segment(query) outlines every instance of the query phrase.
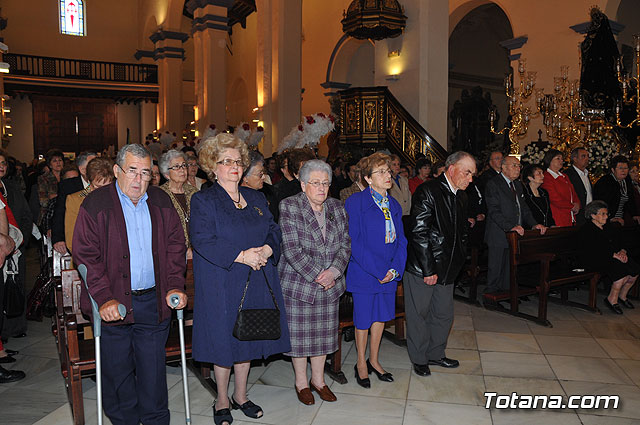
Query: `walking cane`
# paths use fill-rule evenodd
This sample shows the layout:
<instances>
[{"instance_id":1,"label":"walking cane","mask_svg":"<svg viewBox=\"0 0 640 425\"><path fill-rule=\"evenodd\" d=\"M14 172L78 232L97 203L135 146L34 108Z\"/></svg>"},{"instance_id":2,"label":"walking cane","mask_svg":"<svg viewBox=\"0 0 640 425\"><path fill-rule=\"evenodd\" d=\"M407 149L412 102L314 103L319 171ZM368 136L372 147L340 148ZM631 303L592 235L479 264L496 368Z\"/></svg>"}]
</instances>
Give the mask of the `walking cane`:
<instances>
[{"instance_id":1,"label":"walking cane","mask_svg":"<svg viewBox=\"0 0 640 425\"><path fill-rule=\"evenodd\" d=\"M191 423L190 413L189 392L187 378L186 353L185 350L184 323L184 314L183 309L176 310L179 326L180 345L181 353L181 362L182 372L183 388L185 408L185 419L187 425ZM170 298L170 303L173 308L177 307L180 301L180 297L176 294L173 294Z\"/></svg>"},{"instance_id":2,"label":"walking cane","mask_svg":"<svg viewBox=\"0 0 640 425\"><path fill-rule=\"evenodd\" d=\"M103 425L102 396L101 358L100 340L101 334L101 319L97 303L89 293L87 281L87 267L83 264L78 265L78 271L85 285L90 300L92 305L93 321L93 328L95 348L96 376L97 406L98 425ZM122 304L118 304L118 311L123 319L126 315L126 307Z\"/></svg>"}]
</instances>

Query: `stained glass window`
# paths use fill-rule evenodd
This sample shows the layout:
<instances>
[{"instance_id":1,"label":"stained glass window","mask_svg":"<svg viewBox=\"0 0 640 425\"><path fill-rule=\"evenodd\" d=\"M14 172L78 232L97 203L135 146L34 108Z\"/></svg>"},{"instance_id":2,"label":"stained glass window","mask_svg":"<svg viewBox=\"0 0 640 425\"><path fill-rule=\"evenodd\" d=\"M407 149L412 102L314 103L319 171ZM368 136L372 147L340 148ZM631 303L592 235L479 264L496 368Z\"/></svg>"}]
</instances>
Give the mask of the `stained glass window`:
<instances>
[{"instance_id":1,"label":"stained glass window","mask_svg":"<svg viewBox=\"0 0 640 425\"><path fill-rule=\"evenodd\" d=\"M60 32L63 34L79 36L85 36L84 13L84 4L83 0L59 0L60 6Z\"/></svg>"}]
</instances>

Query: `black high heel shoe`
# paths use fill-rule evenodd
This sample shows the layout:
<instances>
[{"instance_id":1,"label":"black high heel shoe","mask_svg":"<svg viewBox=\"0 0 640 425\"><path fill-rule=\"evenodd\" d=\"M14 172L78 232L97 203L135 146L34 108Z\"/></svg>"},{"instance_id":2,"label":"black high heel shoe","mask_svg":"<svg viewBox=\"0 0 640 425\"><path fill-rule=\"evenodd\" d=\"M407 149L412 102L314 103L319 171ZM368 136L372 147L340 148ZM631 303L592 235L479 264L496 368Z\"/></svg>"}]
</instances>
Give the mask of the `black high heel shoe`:
<instances>
[{"instance_id":1,"label":"black high heel shoe","mask_svg":"<svg viewBox=\"0 0 640 425\"><path fill-rule=\"evenodd\" d=\"M625 300L618 298L618 303L628 309L634 309L635 307L631 302L631 301L627 299ZM6 350L7 354L10 354L8 350Z\"/></svg>"},{"instance_id":2,"label":"black high heel shoe","mask_svg":"<svg viewBox=\"0 0 640 425\"><path fill-rule=\"evenodd\" d=\"M368 359L367 360L367 365L368 373L370 374L373 372L377 376L379 380L387 382L393 382L394 380L393 376L390 372L381 373L373 367Z\"/></svg>"},{"instance_id":3,"label":"black high heel shoe","mask_svg":"<svg viewBox=\"0 0 640 425\"><path fill-rule=\"evenodd\" d=\"M623 313L622 309L618 303L612 305L606 296L604 299L604 304L615 313L620 315L624 314Z\"/></svg>"},{"instance_id":4,"label":"black high heel shoe","mask_svg":"<svg viewBox=\"0 0 640 425\"><path fill-rule=\"evenodd\" d=\"M362 380L359 376L357 365L358 364L354 365L355 377L357 381L358 384L364 388L370 388L370 380L368 377L363 379Z\"/></svg>"}]
</instances>

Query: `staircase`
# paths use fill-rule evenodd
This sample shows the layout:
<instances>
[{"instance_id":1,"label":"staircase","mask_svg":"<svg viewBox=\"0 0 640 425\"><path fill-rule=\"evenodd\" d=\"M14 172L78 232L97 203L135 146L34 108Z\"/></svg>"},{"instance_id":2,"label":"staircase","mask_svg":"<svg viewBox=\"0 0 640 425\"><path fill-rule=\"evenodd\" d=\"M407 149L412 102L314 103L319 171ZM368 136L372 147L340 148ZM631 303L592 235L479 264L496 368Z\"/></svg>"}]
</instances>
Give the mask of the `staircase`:
<instances>
[{"instance_id":1,"label":"staircase","mask_svg":"<svg viewBox=\"0 0 640 425\"><path fill-rule=\"evenodd\" d=\"M400 156L403 161L415 166L416 158L420 152L433 163L445 160L448 155L446 151L411 115L398 101L391 93L385 85L378 87L361 87L351 88L338 92L341 103L341 133L339 137L340 143L351 144L358 144L369 147L376 145L387 148Z\"/></svg>"}]
</instances>

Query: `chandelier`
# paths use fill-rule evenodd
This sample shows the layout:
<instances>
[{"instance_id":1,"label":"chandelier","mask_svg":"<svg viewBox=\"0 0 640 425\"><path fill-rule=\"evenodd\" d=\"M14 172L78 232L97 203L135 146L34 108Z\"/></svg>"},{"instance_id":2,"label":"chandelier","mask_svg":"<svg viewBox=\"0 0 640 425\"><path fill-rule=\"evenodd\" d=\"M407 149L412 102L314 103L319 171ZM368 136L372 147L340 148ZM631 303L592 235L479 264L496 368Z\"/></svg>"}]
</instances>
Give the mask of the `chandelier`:
<instances>
[{"instance_id":1,"label":"chandelier","mask_svg":"<svg viewBox=\"0 0 640 425\"><path fill-rule=\"evenodd\" d=\"M518 88L514 88L513 73L511 73L505 78L504 83L505 93L508 99L509 111L512 121L510 126L506 126L497 132L494 127L494 122L496 118L496 113L495 108L491 108L489 116L490 122L490 129L493 134L501 134L508 132L510 143L509 155L518 155L520 150L519 142L527 133L530 120L539 116L538 112L526 105L534 91L536 80L536 71L526 72L526 59L518 59L518 70L520 81Z\"/></svg>"}]
</instances>

